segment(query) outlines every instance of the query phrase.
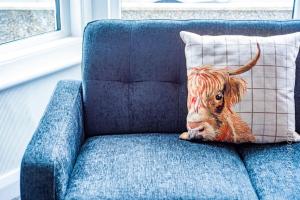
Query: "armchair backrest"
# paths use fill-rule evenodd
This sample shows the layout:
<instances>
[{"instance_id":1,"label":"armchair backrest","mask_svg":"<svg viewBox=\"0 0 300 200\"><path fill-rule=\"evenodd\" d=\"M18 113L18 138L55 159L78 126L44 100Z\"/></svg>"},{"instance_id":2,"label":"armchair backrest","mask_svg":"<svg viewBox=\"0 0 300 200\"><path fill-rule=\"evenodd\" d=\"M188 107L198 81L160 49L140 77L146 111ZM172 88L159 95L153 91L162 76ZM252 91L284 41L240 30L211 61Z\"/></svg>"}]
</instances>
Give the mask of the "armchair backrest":
<instances>
[{"instance_id":1,"label":"armchair backrest","mask_svg":"<svg viewBox=\"0 0 300 200\"><path fill-rule=\"evenodd\" d=\"M188 20L184 21L166 20L127 21L117 20L102 20L89 23L84 32L82 69L83 87L83 98L85 114L85 123L86 135L91 136L105 134L137 133L150 132L180 132L185 131L186 116L187 112L186 103L187 92L186 87L186 72L184 50L184 45L179 36L181 29L204 35L221 35L226 34L267 36L290 33L300 31L300 21L237 21L215 20ZM297 79L295 92L296 108L296 119L300 114L300 81ZM298 56L296 77L300 77L300 56ZM300 130L300 121L297 120L297 130Z\"/></svg>"}]
</instances>

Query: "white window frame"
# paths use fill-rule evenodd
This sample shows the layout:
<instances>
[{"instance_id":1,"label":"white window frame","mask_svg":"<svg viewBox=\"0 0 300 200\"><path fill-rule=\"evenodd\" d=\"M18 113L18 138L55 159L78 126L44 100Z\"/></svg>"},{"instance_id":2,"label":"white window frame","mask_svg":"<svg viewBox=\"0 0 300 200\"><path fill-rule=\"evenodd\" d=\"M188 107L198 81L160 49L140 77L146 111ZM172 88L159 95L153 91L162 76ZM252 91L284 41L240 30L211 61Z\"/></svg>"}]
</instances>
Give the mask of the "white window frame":
<instances>
[{"instance_id":1,"label":"white window frame","mask_svg":"<svg viewBox=\"0 0 300 200\"><path fill-rule=\"evenodd\" d=\"M70 42L67 44L62 40L73 41L67 38L73 37L77 37L77 40L81 40L84 28L88 22L99 19L120 18L121 10L121 5L120 7L121 0L60 0L59 10L60 14L60 25L61 29L53 32L45 33L14 41L3 44L0 44L0 69L10 63L17 61L25 57L32 56L40 54L41 48L45 52L46 50L53 51L53 43L59 44L63 44L66 46L73 46Z\"/></svg>"},{"instance_id":2,"label":"white window frame","mask_svg":"<svg viewBox=\"0 0 300 200\"><path fill-rule=\"evenodd\" d=\"M15 41L0 45L0 91L13 86L45 75L56 71L65 69L76 64L80 64L81 60L81 45L83 30L87 23L94 20L113 18L120 18L121 8L120 4L121 0L60 0L60 16L61 30L46 33ZM48 65L39 63L41 58L46 57L49 59L50 54L54 57L49 60ZM60 60L56 58L57 52L60 56ZM70 52L73 52L72 56L70 56Z\"/></svg>"},{"instance_id":3,"label":"white window frame","mask_svg":"<svg viewBox=\"0 0 300 200\"><path fill-rule=\"evenodd\" d=\"M24 48L30 47L41 44L51 41L71 36L75 37L82 36L82 32L86 24L90 21L100 19L113 19L111 18L120 19L121 17L121 0L59 0L60 16L60 25L61 29L53 32L45 33L14 41L9 42L4 44L0 44L0 53L5 52L18 50Z\"/></svg>"},{"instance_id":4,"label":"white window frame","mask_svg":"<svg viewBox=\"0 0 300 200\"><path fill-rule=\"evenodd\" d=\"M21 48L26 48L34 46L40 44L58 39L69 36L71 34L70 27L70 0L61 0L59 1L60 5L59 4L60 12L60 25L61 29L59 30L47 33L44 33L26 38L14 41L13 41L3 44L0 45L0 53L3 52L13 51L23 49Z\"/></svg>"},{"instance_id":5,"label":"white window frame","mask_svg":"<svg viewBox=\"0 0 300 200\"><path fill-rule=\"evenodd\" d=\"M300 17L300 0L294 0L294 4L293 15L293 19L298 19L299 21Z\"/></svg>"}]
</instances>

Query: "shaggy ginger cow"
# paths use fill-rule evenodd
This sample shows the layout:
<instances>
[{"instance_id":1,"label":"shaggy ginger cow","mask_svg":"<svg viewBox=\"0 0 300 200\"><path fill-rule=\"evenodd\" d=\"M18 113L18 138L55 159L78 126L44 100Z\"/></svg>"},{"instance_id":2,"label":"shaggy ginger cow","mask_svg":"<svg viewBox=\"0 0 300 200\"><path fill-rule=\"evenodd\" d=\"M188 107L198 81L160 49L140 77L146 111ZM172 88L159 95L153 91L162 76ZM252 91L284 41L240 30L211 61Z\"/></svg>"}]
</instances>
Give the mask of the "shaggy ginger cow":
<instances>
[{"instance_id":1,"label":"shaggy ginger cow","mask_svg":"<svg viewBox=\"0 0 300 200\"><path fill-rule=\"evenodd\" d=\"M214 141L231 142L235 142L239 143L244 142L254 142L255 138L246 122L243 121L237 113L232 110L232 106L241 101L241 99L245 93L247 88L247 83L241 78L233 76L249 71L256 64L260 56L260 47L258 43L256 56L245 65L235 70L221 69L215 69L211 66L205 65L205 66L190 68L188 71L188 96L187 105L188 109L187 124L188 132L181 133L180 138L186 140L198 139Z\"/></svg>"}]
</instances>

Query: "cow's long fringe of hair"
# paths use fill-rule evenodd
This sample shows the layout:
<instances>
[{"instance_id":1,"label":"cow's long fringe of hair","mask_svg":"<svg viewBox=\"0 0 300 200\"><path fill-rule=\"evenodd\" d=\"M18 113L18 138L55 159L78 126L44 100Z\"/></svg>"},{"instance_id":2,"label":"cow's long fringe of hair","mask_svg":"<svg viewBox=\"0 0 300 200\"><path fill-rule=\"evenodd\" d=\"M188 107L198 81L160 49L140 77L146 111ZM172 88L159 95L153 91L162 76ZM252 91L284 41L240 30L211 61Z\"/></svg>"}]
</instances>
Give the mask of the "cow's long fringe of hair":
<instances>
[{"instance_id":1,"label":"cow's long fringe of hair","mask_svg":"<svg viewBox=\"0 0 300 200\"><path fill-rule=\"evenodd\" d=\"M206 99L217 91L223 91L225 83L228 83L227 86L230 87L233 82L238 82L241 84L234 84L239 86L239 88L233 87L231 88L226 88L229 93L227 99L228 97L228 102L227 102L230 107L239 102L246 91L247 83L242 79L234 77L230 77L226 70L222 69L218 70L214 69L209 65L204 65L206 66L190 68L188 71L188 95L189 93L188 102L188 108L191 106L192 97L200 97L201 101ZM205 105L207 103L204 101L201 102Z\"/></svg>"},{"instance_id":2,"label":"cow's long fringe of hair","mask_svg":"<svg viewBox=\"0 0 300 200\"><path fill-rule=\"evenodd\" d=\"M190 68L188 71L188 94L192 97L200 97L201 99L205 99L212 94L217 90L222 91L226 82L226 78L225 74L222 70L218 70L212 69L212 67L208 65L206 66Z\"/></svg>"}]
</instances>

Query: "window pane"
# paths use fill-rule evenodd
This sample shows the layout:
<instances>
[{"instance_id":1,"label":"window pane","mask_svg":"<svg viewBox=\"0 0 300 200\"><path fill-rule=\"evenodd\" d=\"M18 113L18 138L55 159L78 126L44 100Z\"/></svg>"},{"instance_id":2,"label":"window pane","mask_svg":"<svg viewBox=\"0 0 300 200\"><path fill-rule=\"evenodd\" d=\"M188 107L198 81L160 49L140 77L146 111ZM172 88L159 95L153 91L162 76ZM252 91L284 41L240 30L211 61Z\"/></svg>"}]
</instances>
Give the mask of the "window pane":
<instances>
[{"instance_id":1,"label":"window pane","mask_svg":"<svg viewBox=\"0 0 300 200\"><path fill-rule=\"evenodd\" d=\"M17 40L22 39L41 34L59 30L60 26L59 17L57 11L56 0L0 0L0 44L11 42Z\"/></svg>"},{"instance_id":2,"label":"window pane","mask_svg":"<svg viewBox=\"0 0 300 200\"><path fill-rule=\"evenodd\" d=\"M292 18L293 4L294 0L122 0L122 18L125 19L187 19L256 19L261 20L266 19L279 20Z\"/></svg>"}]
</instances>

